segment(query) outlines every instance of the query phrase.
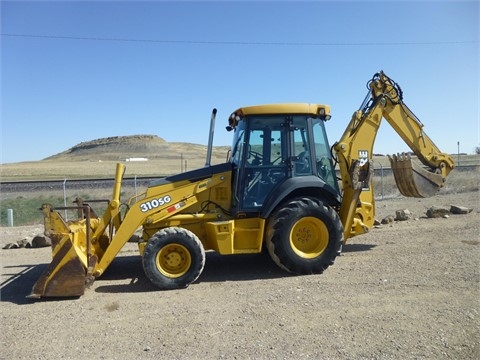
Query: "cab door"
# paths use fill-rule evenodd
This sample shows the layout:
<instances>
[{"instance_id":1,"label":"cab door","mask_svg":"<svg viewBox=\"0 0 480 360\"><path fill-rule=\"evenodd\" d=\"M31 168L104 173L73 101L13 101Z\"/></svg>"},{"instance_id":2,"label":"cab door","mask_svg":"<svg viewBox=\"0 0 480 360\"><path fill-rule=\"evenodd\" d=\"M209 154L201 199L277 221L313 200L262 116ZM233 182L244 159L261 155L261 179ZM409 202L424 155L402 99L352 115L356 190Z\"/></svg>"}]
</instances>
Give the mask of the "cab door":
<instances>
[{"instance_id":1,"label":"cab door","mask_svg":"<svg viewBox=\"0 0 480 360\"><path fill-rule=\"evenodd\" d=\"M288 159L288 150L287 129L285 125L285 115L282 116L253 116L244 118L236 128L238 141L237 150L233 152L232 162L234 162L234 193L235 197L234 206L238 212L258 214L261 210L265 200L275 186L282 182L289 174Z\"/></svg>"},{"instance_id":2,"label":"cab door","mask_svg":"<svg viewBox=\"0 0 480 360\"><path fill-rule=\"evenodd\" d=\"M243 170L244 174L241 198L241 210L247 212L256 212L260 211L268 194L270 194L273 188L284 180L288 174L287 157L286 134L283 124L282 118L276 117L249 118L249 128L246 135L246 157Z\"/></svg>"}]
</instances>

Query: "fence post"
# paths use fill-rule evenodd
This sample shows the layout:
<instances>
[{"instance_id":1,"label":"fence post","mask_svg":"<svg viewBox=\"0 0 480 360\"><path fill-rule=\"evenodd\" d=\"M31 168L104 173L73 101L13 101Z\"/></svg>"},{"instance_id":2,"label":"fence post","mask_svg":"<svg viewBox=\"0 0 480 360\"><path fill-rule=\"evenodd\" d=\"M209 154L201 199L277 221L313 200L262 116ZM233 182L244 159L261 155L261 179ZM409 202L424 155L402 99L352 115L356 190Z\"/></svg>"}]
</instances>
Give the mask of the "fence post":
<instances>
[{"instance_id":1,"label":"fence post","mask_svg":"<svg viewBox=\"0 0 480 360\"><path fill-rule=\"evenodd\" d=\"M66 184L67 180L65 177L63 184L63 191L64 203L64 207L67 207L66 190ZM69 221L68 220L67 210L65 208L64 213L64 217L65 221Z\"/></svg>"},{"instance_id":2,"label":"fence post","mask_svg":"<svg viewBox=\"0 0 480 360\"><path fill-rule=\"evenodd\" d=\"M383 167L381 163L380 162L381 172L381 197L383 201L384 199L384 176Z\"/></svg>"},{"instance_id":3,"label":"fence post","mask_svg":"<svg viewBox=\"0 0 480 360\"><path fill-rule=\"evenodd\" d=\"M7 209L7 226L9 227L13 227L13 209Z\"/></svg>"}]
</instances>

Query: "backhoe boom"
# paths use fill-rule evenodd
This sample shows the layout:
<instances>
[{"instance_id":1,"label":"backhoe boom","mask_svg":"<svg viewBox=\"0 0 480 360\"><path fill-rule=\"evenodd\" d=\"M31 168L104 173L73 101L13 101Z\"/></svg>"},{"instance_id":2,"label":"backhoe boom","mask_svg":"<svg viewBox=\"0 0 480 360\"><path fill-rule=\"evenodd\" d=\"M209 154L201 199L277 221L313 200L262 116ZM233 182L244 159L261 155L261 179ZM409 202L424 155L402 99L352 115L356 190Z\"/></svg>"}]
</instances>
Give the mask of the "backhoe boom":
<instances>
[{"instance_id":1,"label":"backhoe boom","mask_svg":"<svg viewBox=\"0 0 480 360\"><path fill-rule=\"evenodd\" d=\"M415 197L425 197L434 195L444 184L447 176L454 167L454 162L451 156L441 152L429 137L424 132L423 125L413 113L403 102L403 94L401 88L383 72L375 73L369 84L369 92L361 108L354 113L350 122L341 138L333 147L336 153L340 168L344 192L340 212L340 216L344 225L344 233L345 239L366 232L374 223L374 195L371 183L373 149L376 135L384 117L423 164L428 167L428 170L414 163L408 154L389 156L392 168L398 188L404 196Z\"/></svg>"}]
</instances>

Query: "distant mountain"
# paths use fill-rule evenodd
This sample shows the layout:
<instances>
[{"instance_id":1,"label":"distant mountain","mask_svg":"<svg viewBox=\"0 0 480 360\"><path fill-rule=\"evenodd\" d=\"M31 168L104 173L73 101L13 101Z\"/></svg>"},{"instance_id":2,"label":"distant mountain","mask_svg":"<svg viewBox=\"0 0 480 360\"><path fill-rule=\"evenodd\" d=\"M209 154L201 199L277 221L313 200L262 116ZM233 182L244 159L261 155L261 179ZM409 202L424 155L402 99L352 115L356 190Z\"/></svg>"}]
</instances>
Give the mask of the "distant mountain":
<instances>
[{"instance_id":1,"label":"distant mountain","mask_svg":"<svg viewBox=\"0 0 480 360\"><path fill-rule=\"evenodd\" d=\"M83 161L87 160L94 161L105 161L109 160L118 161L130 158L165 159L177 159L183 155L186 157L206 157L206 145L193 144L189 143L169 142L155 135L132 135L130 136L117 136L98 139L80 143L65 151L43 159L50 161ZM214 147L213 156L220 156L224 159L229 147L226 146Z\"/></svg>"}]
</instances>

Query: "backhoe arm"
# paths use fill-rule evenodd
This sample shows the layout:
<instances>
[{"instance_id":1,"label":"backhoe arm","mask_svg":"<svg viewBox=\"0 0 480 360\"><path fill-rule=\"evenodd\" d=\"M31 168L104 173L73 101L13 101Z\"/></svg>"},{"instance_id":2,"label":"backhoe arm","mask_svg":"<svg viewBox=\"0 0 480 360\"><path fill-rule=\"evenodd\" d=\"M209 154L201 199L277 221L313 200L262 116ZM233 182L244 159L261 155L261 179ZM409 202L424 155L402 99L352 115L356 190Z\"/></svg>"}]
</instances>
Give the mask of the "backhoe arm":
<instances>
[{"instance_id":1,"label":"backhoe arm","mask_svg":"<svg viewBox=\"0 0 480 360\"><path fill-rule=\"evenodd\" d=\"M434 195L445 183L446 178L455 165L451 156L441 152L429 137L423 132L423 125L408 107L404 104L402 91L398 85L382 72L376 74L368 84L369 92L360 109L354 113L350 122L340 140L333 147L337 155L343 186L343 196L340 214L345 230L345 239L366 232L374 223L374 195L371 181L373 148L377 132L384 117L423 164L429 168L428 170L413 163L409 155L389 156L397 185L400 191L404 196L425 197Z\"/></svg>"}]
</instances>

